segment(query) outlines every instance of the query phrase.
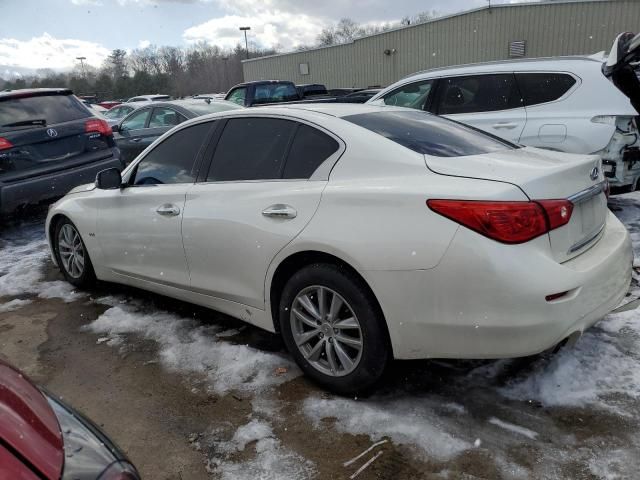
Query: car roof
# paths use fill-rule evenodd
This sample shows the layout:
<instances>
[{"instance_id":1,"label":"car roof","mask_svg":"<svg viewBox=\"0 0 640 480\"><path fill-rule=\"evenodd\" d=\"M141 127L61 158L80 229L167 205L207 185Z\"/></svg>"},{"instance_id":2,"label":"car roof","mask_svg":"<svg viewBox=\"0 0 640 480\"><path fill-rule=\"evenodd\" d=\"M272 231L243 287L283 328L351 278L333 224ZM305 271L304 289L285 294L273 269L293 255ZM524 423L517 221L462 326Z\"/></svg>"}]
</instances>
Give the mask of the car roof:
<instances>
[{"instance_id":1,"label":"car roof","mask_svg":"<svg viewBox=\"0 0 640 480\"><path fill-rule=\"evenodd\" d=\"M250 81L237 84L232 87L233 88L241 86L249 86L253 85L270 84L275 84L279 83L292 84L293 82L285 80L258 80L254 81Z\"/></svg>"},{"instance_id":2,"label":"car roof","mask_svg":"<svg viewBox=\"0 0 640 480\"><path fill-rule=\"evenodd\" d=\"M315 114L322 114L340 118L345 116L368 113L388 112L395 111L407 111L406 108L384 105L377 105L346 103L308 103L306 104L296 104L265 106L223 112L223 114L242 115L258 115L262 114L275 115L289 115L304 117Z\"/></svg>"},{"instance_id":3,"label":"car roof","mask_svg":"<svg viewBox=\"0 0 640 480\"><path fill-rule=\"evenodd\" d=\"M67 95L72 94L71 90L67 88L31 88L29 89L24 89L8 90L0 91L0 99L25 96L34 96L52 94L56 94Z\"/></svg>"},{"instance_id":4,"label":"car roof","mask_svg":"<svg viewBox=\"0 0 640 480\"><path fill-rule=\"evenodd\" d=\"M436 77L444 75L454 75L493 72L508 72L516 70L529 71L533 71L538 70L543 71L550 70L554 71L567 70L577 70L592 69L596 66L602 65L603 57L597 54L593 56L575 56L503 60L479 63L434 68L417 72L405 77L400 80L403 83L408 80Z\"/></svg>"}]
</instances>

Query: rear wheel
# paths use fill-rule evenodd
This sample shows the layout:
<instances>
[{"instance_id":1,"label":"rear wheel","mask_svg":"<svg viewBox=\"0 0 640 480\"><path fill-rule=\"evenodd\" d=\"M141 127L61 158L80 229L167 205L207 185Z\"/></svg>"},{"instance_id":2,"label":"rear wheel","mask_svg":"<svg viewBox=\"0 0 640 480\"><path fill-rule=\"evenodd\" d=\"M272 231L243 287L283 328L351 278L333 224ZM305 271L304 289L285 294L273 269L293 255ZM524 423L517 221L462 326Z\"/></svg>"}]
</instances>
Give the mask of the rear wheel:
<instances>
[{"instance_id":1,"label":"rear wheel","mask_svg":"<svg viewBox=\"0 0 640 480\"><path fill-rule=\"evenodd\" d=\"M280 304L280 325L285 344L304 372L316 381L331 390L341 394L352 393L368 389L380 379L388 362L389 350L384 320L373 296L360 279L350 272L331 264L315 264L304 268L293 275L284 288Z\"/></svg>"},{"instance_id":2,"label":"rear wheel","mask_svg":"<svg viewBox=\"0 0 640 480\"><path fill-rule=\"evenodd\" d=\"M84 243L77 228L67 217L56 224L53 241L56 258L60 269L67 281L76 286L82 288L91 286L95 281L95 275L93 267Z\"/></svg>"}]
</instances>

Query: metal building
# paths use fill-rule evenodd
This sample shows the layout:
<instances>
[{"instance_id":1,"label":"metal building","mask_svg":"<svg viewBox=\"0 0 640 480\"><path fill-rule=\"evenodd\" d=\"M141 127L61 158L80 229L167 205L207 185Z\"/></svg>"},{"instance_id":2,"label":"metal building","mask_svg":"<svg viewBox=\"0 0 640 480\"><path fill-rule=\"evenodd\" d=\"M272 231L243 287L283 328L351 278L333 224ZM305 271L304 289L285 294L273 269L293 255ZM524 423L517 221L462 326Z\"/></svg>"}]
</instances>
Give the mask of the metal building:
<instances>
[{"instance_id":1,"label":"metal building","mask_svg":"<svg viewBox=\"0 0 640 480\"><path fill-rule=\"evenodd\" d=\"M590 54L609 49L616 35L624 31L637 32L640 28L640 0L558 0L536 3L504 4L467 11L361 38L351 43L253 59L243 61L244 81L266 79L292 80L296 83L325 83L328 88L386 86L411 73L430 68L520 57L539 57L582 54Z\"/></svg>"}]
</instances>

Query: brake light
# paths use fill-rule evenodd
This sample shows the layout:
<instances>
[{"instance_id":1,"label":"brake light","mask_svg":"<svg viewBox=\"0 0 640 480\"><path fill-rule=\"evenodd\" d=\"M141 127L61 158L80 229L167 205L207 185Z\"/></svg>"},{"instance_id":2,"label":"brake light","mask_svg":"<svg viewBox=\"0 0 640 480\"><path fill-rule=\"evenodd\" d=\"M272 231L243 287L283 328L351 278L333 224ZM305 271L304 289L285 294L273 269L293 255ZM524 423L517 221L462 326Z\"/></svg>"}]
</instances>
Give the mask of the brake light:
<instances>
[{"instance_id":1,"label":"brake light","mask_svg":"<svg viewBox=\"0 0 640 480\"><path fill-rule=\"evenodd\" d=\"M109 136L112 135L112 129L105 120L94 118L96 119L90 119L85 122L85 132L89 133L92 132L96 132L100 133L105 136Z\"/></svg>"},{"instance_id":2,"label":"brake light","mask_svg":"<svg viewBox=\"0 0 640 480\"><path fill-rule=\"evenodd\" d=\"M6 139L2 137L0 137L0 150L3 150L8 149L13 147L13 144L9 141Z\"/></svg>"},{"instance_id":3,"label":"brake light","mask_svg":"<svg viewBox=\"0 0 640 480\"><path fill-rule=\"evenodd\" d=\"M435 212L467 227L491 239L508 244L517 244L529 241L569 222L574 206L567 200L517 201L481 201L459 200L434 200L427 200L428 207Z\"/></svg>"}]
</instances>

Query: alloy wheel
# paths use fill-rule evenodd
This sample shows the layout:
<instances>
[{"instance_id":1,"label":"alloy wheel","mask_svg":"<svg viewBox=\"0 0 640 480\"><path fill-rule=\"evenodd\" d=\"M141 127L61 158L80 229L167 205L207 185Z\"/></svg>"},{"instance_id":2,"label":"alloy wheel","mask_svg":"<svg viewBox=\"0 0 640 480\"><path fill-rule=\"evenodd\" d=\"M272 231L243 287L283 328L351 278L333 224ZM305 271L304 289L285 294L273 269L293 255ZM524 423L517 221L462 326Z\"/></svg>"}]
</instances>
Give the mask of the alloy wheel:
<instances>
[{"instance_id":1,"label":"alloy wheel","mask_svg":"<svg viewBox=\"0 0 640 480\"><path fill-rule=\"evenodd\" d=\"M60 230L58 236L58 250L62 265L68 275L76 279L81 277L85 268L85 253L83 244L80 236L75 227L67 223Z\"/></svg>"}]
</instances>

